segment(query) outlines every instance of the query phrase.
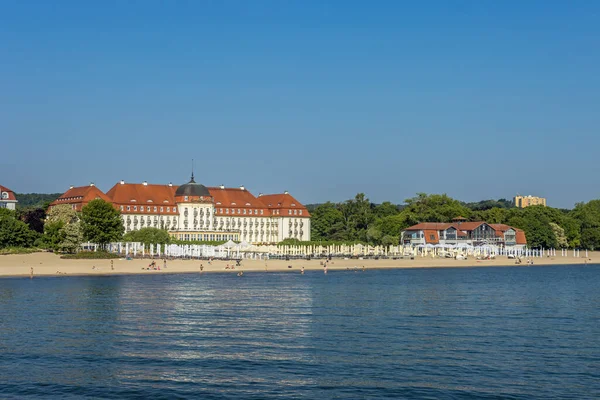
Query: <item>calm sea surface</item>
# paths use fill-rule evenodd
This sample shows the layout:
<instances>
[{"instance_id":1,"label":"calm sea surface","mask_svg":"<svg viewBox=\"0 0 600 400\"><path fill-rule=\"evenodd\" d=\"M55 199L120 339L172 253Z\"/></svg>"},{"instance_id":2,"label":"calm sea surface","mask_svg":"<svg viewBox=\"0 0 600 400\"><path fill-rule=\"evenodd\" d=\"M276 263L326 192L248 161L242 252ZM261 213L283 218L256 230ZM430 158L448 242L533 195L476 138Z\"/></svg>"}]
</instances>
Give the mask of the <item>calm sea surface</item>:
<instances>
[{"instance_id":1,"label":"calm sea surface","mask_svg":"<svg viewBox=\"0 0 600 400\"><path fill-rule=\"evenodd\" d=\"M0 280L0 398L32 398L249 399L292 398L320 399L403 398L434 399L504 398L509 399L600 399L600 266L492 268L342 271L295 273L247 273L241 279L232 274L126 276L116 277L71 277Z\"/></svg>"}]
</instances>

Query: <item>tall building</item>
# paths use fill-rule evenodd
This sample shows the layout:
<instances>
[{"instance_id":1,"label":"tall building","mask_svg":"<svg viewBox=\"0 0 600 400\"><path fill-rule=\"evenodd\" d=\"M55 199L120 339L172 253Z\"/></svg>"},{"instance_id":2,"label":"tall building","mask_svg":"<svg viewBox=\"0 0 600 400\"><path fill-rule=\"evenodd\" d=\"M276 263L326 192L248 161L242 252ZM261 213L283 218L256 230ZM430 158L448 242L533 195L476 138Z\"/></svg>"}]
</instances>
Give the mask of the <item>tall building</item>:
<instances>
[{"instance_id":1,"label":"tall building","mask_svg":"<svg viewBox=\"0 0 600 400\"><path fill-rule=\"evenodd\" d=\"M532 195L526 196L524 196L516 195L513 200L516 207L520 208L524 208L530 206L537 205L541 205L546 206L546 198L538 197L530 196Z\"/></svg>"},{"instance_id":2,"label":"tall building","mask_svg":"<svg viewBox=\"0 0 600 400\"><path fill-rule=\"evenodd\" d=\"M121 213L126 233L146 227L154 227L168 230L171 236L180 240L199 241L227 240L246 241L250 243L276 243L288 238L292 238L306 241L310 241L310 215L306 207L288 193L255 196L242 186L238 188L208 187L196 182L192 173L191 181L180 186L143 183L138 184L121 181L115 185L105 194L94 186L71 188L50 205L69 204L78 211L93 198L101 198L112 203Z\"/></svg>"},{"instance_id":3,"label":"tall building","mask_svg":"<svg viewBox=\"0 0 600 400\"><path fill-rule=\"evenodd\" d=\"M0 186L0 208L6 208L11 210L15 210L17 201L15 194L13 191L1 185Z\"/></svg>"}]
</instances>

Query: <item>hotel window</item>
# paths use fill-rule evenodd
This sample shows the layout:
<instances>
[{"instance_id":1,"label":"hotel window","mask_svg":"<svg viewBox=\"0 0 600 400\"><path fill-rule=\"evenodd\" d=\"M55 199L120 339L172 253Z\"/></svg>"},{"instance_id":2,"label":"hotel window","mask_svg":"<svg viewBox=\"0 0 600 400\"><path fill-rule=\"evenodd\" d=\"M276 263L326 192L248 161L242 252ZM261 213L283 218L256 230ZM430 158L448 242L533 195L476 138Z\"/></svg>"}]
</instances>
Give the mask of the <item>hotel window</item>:
<instances>
[{"instance_id":1,"label":"hotel window","mask_svg":"<svg viewBox=\"0 0 600 400\"><path fill-rule=\"evenodd\" d=\"M184 200L187 201L188 201L188 196L184 196Z\"/></svg>"},{"instance_id":2,"label":"hotel window","mask_svg":"<svg viewBox=\"0 0 600 400\"><path fill-rule=\"evenodd\" d=\"M173 207L173 212L177 212L177 207Z\"/></svg>"},{"instance_id":3,"label":"hotel window","mask_svg":"<svg viewBox=\"0 0 600 400\"><path fill-rule=\"evenodd\" d=\"M170 207L167 207L167 212L170 212Z\"/></svg>"},{"instance_id":4,"label":"hotel window","mask_svg":"<svg viewBox=\"0 0 600 400\"><path fill-rule=\"evenodd\" d=\"M226 214L229 214L229 209L226 209Z\"/></svg>"},{"instance_id":5,"label":"hotel window","mask_svg":"<svg viewBox=\"0 0 600 400\"><path fill-rule=\"evenodd\" d=\"M157 206L154 206L154 212L157 212Z\"/></svg>"},{"instance_id":6,"label":"hotel window","mask_svg":"<svg viewBox=\"0 0 600 400\"><path fill-rule=\"evenodd\" d=\"M303 211L301 209L299 212L299 215L302 215Z\"/></svg>"},{"instance_id":7,"label":"hotel window","mask_svg":"<svg viewBox=\"0 0 600 400\"><path fill-rule=\"evenodd\" d=\"M121 212L122 211L124 210L124 206L122 204L120 207Z\"/></svg>"},{"instance_id":8,"label":"hotel window","mask_svg":"<svg viewBox=\"0 0 600 400\"><path fill-rule=\"evenodd\" d=\"M430 240L433 241L435 241L435 235L431 234L430 236Z\"/></svg>"},{"instance_id":9,"label":"hotel window","mask_svg":"<svg viewBox=\"0 0 600 400\"><path fill-rule=\"evenodd\" d=\"M144 210L144 206L140 206L140 211L143 212Z\"/></svg>"},{"instance_id":10,"label":"hotel window","mask_svg":"<svg viewBox=\"0 0 600 400\"><path fill-rule=\"evenodd\" d=\"M294 215L297 215L297 210L294 210Z\"/></svg>"},{"instance_id":11,"label":"hotel window","mask_svg":"<svg viewBox=\"0 0 600 400\"><path fill-rule=\"evenodd\" d=\"M164 211L164 207L161 206L160 208L160 212L163 212Z\"/></svg>"},{"instance_id":12,"label":"hotel window","mask_svg":"<svg viewBox=\"0 0 600 400\"><path fill-rule=\"evenodd\" d=\"M260 210L260 215L264 215L264 210Z\"/></svg>"},{"instance_id":13,"label":"hotel window","mask_svg":"<svg viewBox=\"0 0 600 400\"><path fill-rule=\"evenodd\" d=\"M130 207L129 204L127 207L127 211L130 211Z\"/></svg>"},{"instance_id":14,"label":"hotel window","mask_svg":"<svg viewBox=\"0 0 600 400\"><path fill-rule=\"evenodd\" d=\"M134 206L134 211L137 211L137 206Z\"/></svg>"},{"instance_id":15,"label":"hotel window","mask_svg":"<svg viewBox=\"0 0 600 400\"><path fill-rule=\"evenodd\" d=\"M288 214L291 215L292 215L292 210L288 210Z\"/></svg>"},{"instance_id":16,"label":"hotel window","mask_svg":"<svg viewBox=\"0 0 600 400\"><path fill-rule=\"evenodd\" d=\"M245 209L244 208L243 214L246 215L247 214L247 210Z\"/></svg>"},{"instance_id":17,"label":"hotel window","mask_svg":"<svg viewBox=\"0 0 600 400\"><path fill-rule=\"evenodd\" d=\"M238 214L241 214L241 210L239 208L237 211Z\"/></svg>"}]
</instances>

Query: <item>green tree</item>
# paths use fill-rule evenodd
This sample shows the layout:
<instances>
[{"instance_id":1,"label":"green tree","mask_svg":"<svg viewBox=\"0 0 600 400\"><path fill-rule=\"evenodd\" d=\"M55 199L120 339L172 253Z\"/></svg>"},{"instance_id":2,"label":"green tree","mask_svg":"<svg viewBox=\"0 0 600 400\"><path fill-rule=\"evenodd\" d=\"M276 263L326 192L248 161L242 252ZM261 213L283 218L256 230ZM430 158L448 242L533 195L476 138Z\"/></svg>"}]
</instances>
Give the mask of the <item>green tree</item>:
<instances>
[{"instance_id":1,"label":"green tree","mask_svg":"<svg viewBox=\"0 0 600 400\"><path fill-rule=\"evenodd\" d=\"M428 195L424 193L418 193L416 197L405 200L406 206L401 213L410 214L412 221L423 222L449 222L453 219L459 217L470 218L472 214L471 210L466 207L459 201L451 198L445 194L440 195L436 194Z\"/></svg>"},{"instance_id":2,"label":"green tree","mask_svg":"<svg viewBox=\"0 0 600 400\"><path fill-rule=\"evenodd\" d=\"M91 201L82 209L81 220L84 239L97 244L104 250L107 244L122 239L124 228L120 212L112 204L101 199L96 199Z\"/></svg>"},{"instance_id":3,"label":"green tree","mask_svg":"<svg viewBox=\"0 0 600 400\"><path fill-rule=\"evenodd\" d=\"M146 227L139 230L127 232L124 236L122 240L130 242L141 242L147 246L151 244L168 244L171 238L170 237L167 230L150 227Z\"/></svg>"},{"instance_id":4,"label":"green tree","mask_svg":"<svg viewBox=\"0 0 600 400\"><path fill-rule=\"evenodd\" d=\"M553 232L556 239L557 247L562 248L567 248L568 246L568 242L567 238L565 234L565 230L560 226L553 222L549 222L550 226Z\"/></svg>"},{"instance_id":5,"label":"green tree","mask_svg":"<svg viewBox=\"0 0 600 400\"><path fill-rule=\"evenodd\" d=\"M16 213L10 210L4 209L0 209L0 248L13 247L32 247L39 235L36 232L31 230L27 224L17 219Z\"/></svg>"},{"instance_id":6,"label":"green tree","mask_svg":"<svg viewBox=\"0 0 600 400\"><path fill-rule=\"evenodd\" d=\"M316 207L312 213L311 226L311 236L312 240L341 240L344 229L344 218L342 212L337 209L335 203L327 202Z\"/></svg>"},{"instance_id":7,"label":"green tree","mask_svg":"<svg viewBox=\"0 0 600 400\"><path fill-rule=\"evenodd\" d=\"M81 222L75 222L63 226L61 230L61 236L60 241L57 245L57 249L62 252L71 253L75 253L81 244L83 240L83 235L81 227Z\"/></svg>"},{"instance_id":8,"label":"green tree","mask_svg":"<svg viewBox=\"0 0 600 400\"><path fill-rule=\"evenodd\" d=\"M383 218L399 214L400 210L398 206L393 204L388 201L387 201L375 206L373 209L373 213L376 218Z\"/></svg>"},{"instance_id":9,"label":"green tree","mask_svg":"<svg viewBox=\"0 0 600 400\"><path fill-rule=\"evenodd\" d=\"M63 204L53 207L48 213L44 229L44 234L40 243L46 248L69 253L75 252L83 240L82 228L79 217L79 213L72 209L70 205Z\"/></svg>"}]
</instances>

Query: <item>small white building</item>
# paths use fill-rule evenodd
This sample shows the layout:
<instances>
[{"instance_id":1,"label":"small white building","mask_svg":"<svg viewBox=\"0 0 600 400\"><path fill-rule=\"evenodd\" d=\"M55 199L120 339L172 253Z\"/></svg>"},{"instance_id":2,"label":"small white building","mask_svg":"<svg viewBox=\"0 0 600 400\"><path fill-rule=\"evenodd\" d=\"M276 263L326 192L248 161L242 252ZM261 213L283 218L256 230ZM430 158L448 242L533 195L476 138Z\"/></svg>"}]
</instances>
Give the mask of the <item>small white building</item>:
<instances>
[{"instance_id":1,"label":"small white building","mask_svg":"<svg viewBox=\"0 0 600 400\"><path fill-rule=\"evenodd\" d=\"M1 185L0 186L0 208L6 208L11 210L15 210L17 201L15 194L13 191Z\"/></svg>"}]
</instances>

